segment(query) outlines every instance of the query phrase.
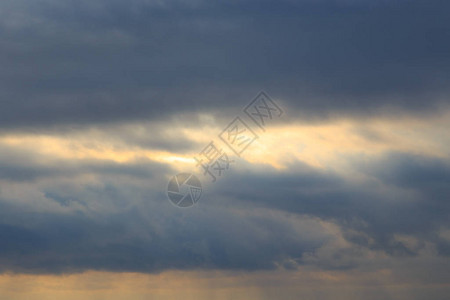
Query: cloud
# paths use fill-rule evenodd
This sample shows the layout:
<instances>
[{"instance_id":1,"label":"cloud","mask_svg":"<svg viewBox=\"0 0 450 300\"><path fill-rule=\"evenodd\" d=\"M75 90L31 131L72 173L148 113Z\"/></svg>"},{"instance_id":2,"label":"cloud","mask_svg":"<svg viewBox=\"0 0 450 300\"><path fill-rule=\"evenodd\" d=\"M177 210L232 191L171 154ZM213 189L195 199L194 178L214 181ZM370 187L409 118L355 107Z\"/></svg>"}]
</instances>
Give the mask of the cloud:
<instances>
[{"instance_id":1,"label":"cloud","mask_svg":"<svg viewBox=\"0 0 450 300\"><path fill-rule=\"evenodd\" d=\"M3 1L1 5L6 14L2 18L0 35L2 68L0 123L3 127L56 126L61 124L100 123L128 120L163 119L175 113L209 111L219 115L233 107L240 107L262 88L284 100L293 113L308 118L353 114L375 114L380 111L403 110L417 113L437 109L447 102L448 80L449 23L446 13L449 4L445 1L433 0L426 3L419 1L376 2L320 1L291 1L235 2L171 1L163 4L158 1L101 1L94 4L83 1L76 4L65 1Z\"/></svg>"},{"instance_id":2,"label":"cloud","mask_svg":"<svg viewBox=\"0 0 450 300\"><path fill-rule=\"evenodd\" d=\"M268 129L241 159L235 158L236 162L216 184L207 184L207 177L201 177L204 191L200 204L192 209L180 210L171 206L165 194L168 179L179 171L195 170L193 162L188 160L219 132L221 121L210 115L197 116L196 125L183 126L183 114L165 122L125 122L100 126L85 125L72 128L65 127L42 129L34 133L19 130L7 131L1 136L0 217L4 244L0 254L2 272L69 273L91 270L144 272L155 273L173 269L186 270L295 270L307 266L325 270L348 270L364 268L394 258L425 260L431 257L446 257L448 253L448 240L445 233L450 226L443 212L449 210L446 204L448 163L447 140L441 137L448 123L447 114L436 114L432 123L426 116L411 118L342 119L334 122L305 124L296 122Z\"/></svg>"},{"instance_id":3,"label":"cloud","mask_svg":"<svg viewBox=\"0 0 450 300\"><path fill-rule=\"evenodd\" d=\"M192 274L241 274L247 284L267 287L272 282L294 286L299 278L308 282L324 281L332 291L333 284L378 282L389 287L377 293L364 292L374 298L400 294L391 284L418 283L423 290L435 283L446 285L450 249L448 203L450 173L448 87L448 3L444 1L246 1L115 1L77 2L44 0L32 2L4 0L0 6L0 273L66 274L90 271L147 273L154 277L172 272ZM260 137L214 186L198 173L204 188L200 203L192 209L177 209L167 200L166 189L169 178L178 172L195 170L192 157L202 149L262 88L268 91L287 113ZM319 294L325 288L320 284L306 298Z\"/></svg>"},{"instance_id":4,"label":"cloud","mask_svg":"<svg viewBox=\"0 0 450 300\"><path fill-rule=\"evenodd\" d=\"M447 174L438 160L397 153L381 157L379 161L372 161L379 169L356 164L355 168L372 177L356 181L352 178L332 171L319 169L298 162L283 170L242 162L216 185L206 185L201 204L190 210L179 210L170 205L164 193L167 175L174 171L157 164L128 163L124 165L96 162L89 164L78 163L76 169L68 168L70 176L65 175L67 166L60 164L49 169L59 171L52 174L41 174L31 182L2 183L1 211L2 229L1 267L4 271L43 273L78 272L86 270L127 271L153 273L171 269L192 270L198 269L255 270L296 269L304 265L310 265L327 270L359 268L370 262L372 255L394 257L422 257L426 255L447 255L448 243L442 230L450 227L447 218L439 212L447 211L445 178L428 175L425 186L419 175L417 184L404 185L403 174L415 176L411 169L419 168L417 174ZM431 184L435 188L438 184L443 188L439 197L427 188Z\"/></svg>"},{"instance_id":5,"label":"cloud","mask_svg":"<svg viewBox=\"0 0 450 300\"><path fill-rule=\"evenodd\" d=\"M314 169L303 164L291 164L288 170L281 171L268 168L226 178L217 192L227 196L224 201L229 201L236 206L249 206L266 207L317 217L340 225L346 240L356 246L374 250L380 250L390 255L419 255L431 243L437 248L442 248L441 255L448 255L447 249L448 241L437 235L441 228L448 228L448 184L448 160L413 155L405 153L388 153L375 158L361 161L353 160L353 168L360 174L358 179L331 171ZM413 248L407 240L398 239L398 235L406 235L417 239ZM351 246L348 251L356 251Z\"/></svg>"}]
</instances>

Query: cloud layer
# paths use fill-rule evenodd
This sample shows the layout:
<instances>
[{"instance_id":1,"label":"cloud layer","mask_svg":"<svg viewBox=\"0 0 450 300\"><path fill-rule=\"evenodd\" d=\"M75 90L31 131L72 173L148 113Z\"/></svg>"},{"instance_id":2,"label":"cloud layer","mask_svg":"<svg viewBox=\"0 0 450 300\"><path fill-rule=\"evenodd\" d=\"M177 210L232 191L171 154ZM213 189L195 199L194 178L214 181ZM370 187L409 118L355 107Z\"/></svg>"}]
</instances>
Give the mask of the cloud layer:
<instances>
[{"instance_id":1,"label":"cloud layer","mask_svg":"<svg viewBox=\"0 0 450 300\"><path fill-rule=\"evenodd\" d=\"M449 5L446 1L370 1L220 1L212 3L201 1L111 1L81 2L41 0L30 3L26 1L2 1L1 42L1 125L7 127L107 122L135 119L158 119L182 112L214 111L218 114L236 107L263 88L280 97L292 111L304 118L319 117L338 114L372 114L384 110L416 111L433 110L448 102L449 64L449 22L447 16Z\"/></svg>"},{"instance_id":2,"label":"cloud layer","mask_svg":"<svg viewBox=\"0 0 450 300\"><path fill-rule=\"evenodd\" d=\"M380 282L386 272L397 283L448 284L450 245L450 135L449 80L450 26L448 1L215 1L43 1L3 0L0 5L0 273L62 274L95 271L158 274L166 272L252 272L263 278L255 286L274 281L268 274L279 274L288 281L303 272L314 277L334 274L355 281L360 274L373 274ZM287 114L263 131L255 127L260 139L239 158L216 184L209 183L191 159L229 123L261 88L269 92ZM178 172L196 172L205 186L199 205L189 209L177 209L166 198L167 181Z\"/></svg>"}]
</instances>

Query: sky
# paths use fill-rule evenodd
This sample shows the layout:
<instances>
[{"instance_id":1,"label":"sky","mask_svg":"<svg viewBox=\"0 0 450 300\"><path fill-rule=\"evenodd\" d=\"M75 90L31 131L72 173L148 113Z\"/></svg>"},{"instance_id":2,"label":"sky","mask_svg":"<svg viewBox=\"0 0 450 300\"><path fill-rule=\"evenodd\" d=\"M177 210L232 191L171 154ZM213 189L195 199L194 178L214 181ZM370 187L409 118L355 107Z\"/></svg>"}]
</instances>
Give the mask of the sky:
<instances>
[{"instance_id":1,"label":"sky","mask_svg":"<svg viewBox=\"0 0 450 300\"><path fill-rule=\"evenodd\" d=\"M396 300L447 299L450 291L450 2L443 0L229 0L225 1L181 0L1 0L0 5L0 299L152 299L156 300L191 299L244 300L275 299L391 299ZM202 194L194 206L181 208L171 203L167 191L175 174L190 173L201 182ZM229 164L220 172L195 161L213 144ZM229 138L237 117L253 139L237 139L247 146L241 153ZM263 115L246 114L246 107L254 108L262 94L268 106L258 106Z\"/></svg>"}]
</instances>

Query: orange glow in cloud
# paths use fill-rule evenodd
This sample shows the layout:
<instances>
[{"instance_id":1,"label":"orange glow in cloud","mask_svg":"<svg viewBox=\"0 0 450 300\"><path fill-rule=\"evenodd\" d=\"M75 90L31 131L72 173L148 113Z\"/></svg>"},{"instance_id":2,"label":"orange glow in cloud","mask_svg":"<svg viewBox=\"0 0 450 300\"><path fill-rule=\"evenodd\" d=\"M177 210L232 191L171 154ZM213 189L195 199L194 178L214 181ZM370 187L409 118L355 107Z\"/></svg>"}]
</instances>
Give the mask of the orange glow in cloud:
<instances>
[{"instance_id":1,"label":"orange glow in cloud","mask_svg":"<svg viewBox=\"0 0 450 300\"><path fill-rule=\"evenodd\" d=\"M346 159L352 156L365 158L391 151L397 151L441 157L449 157L450 141L445 139L445 132L450 126L450 115L444 115L433 120L408 118L399 119L339 120L328 123L311 125L293 124L268 128L244 153L243 158L254 164L267 164L280 169L287 167L291 161L299 160L318 168L331 168L335 170L347 170ZM140 145L128 143L126 137L130 135L141 136L152 132L151 128L144 129L146 125L125 125L114 129L94 130L57 135L15 134L0 136L0 144L21 151L28 151L36 154L43 158L74 161L79 160L109 160L119 163L129 163L143 158L158 162L170 164L175 168L182 169L196 164L193 157L202 150L201 146L197 151L179 152L157 149L150 146L145 147ZM221 132L221 128L210 125L200 128L169 128L163 133L167 139L183 137L195 144L206 146L211 140L218 141L217 134ZM220 145L226 149L224 144Z\"/></svg>"},{"instance_id":2,"label":"orange glow in cloud","mask_svg":"<svg viewBox=\"0 0 450 300\"><path fill-rule=\"evenodd\" d=\"M337 291L340 296L347 295L347 299L359 299L358 292L383 288L388 293L398 293L400 289L414 286L418 289L426 289L432 287L437 287L448 290L450 285L446 284L412 282L407 278L400 279L395 277L391 271L384 269L374 272L364 272L356 270L338 271L323 271L311 269L307 267L302 267L296 271L287 271L283 270L252 272L210 271L169 271L157 274L98 272L92 271L78 274L56 275L32 275L22 274L18 275L6 274L0 275L0 298L12 300L37 299L53 300L60 299L74 300L79 299L95 300L102 299L128 299L132 300L149 299L163 300L176 299L220 299L255 300L268 295L283 297L285 296L312 297L319 295L332 299Z\"/></svg>"}]
</instances>

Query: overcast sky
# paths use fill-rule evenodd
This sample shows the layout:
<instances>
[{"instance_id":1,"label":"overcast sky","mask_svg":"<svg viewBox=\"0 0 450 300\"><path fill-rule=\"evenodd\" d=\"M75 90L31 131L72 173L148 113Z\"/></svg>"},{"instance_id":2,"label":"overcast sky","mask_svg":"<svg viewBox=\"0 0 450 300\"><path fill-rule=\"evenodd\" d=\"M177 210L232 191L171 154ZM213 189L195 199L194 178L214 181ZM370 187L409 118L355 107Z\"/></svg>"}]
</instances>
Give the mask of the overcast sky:
<instances>
[{"instance_id":1,"label":"overcast sky","mask_svg":"<svg viewBox=\"0 0 450 300\"><path fill-rule=\"evenodd\" d=\"M450 288L450 2L443 0L279 0L275 1L129 0L72 1L68 0L1 0L0 13L0 297L7 299L176 299L387 299L448 299ZM192 173L200 179L204 191L196 206L178 209L167 198L168 181L177 173ZM213 182L193 160L213 140L234 162ZM220 139L219 134L238 115L258 137L239 157ZM263 90L284 112L268 119L263 130L243 110Z\"/></svg>"}]
</instances>

